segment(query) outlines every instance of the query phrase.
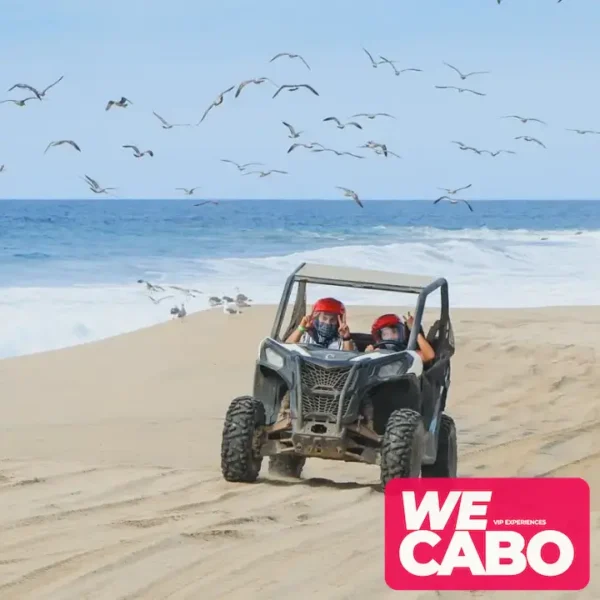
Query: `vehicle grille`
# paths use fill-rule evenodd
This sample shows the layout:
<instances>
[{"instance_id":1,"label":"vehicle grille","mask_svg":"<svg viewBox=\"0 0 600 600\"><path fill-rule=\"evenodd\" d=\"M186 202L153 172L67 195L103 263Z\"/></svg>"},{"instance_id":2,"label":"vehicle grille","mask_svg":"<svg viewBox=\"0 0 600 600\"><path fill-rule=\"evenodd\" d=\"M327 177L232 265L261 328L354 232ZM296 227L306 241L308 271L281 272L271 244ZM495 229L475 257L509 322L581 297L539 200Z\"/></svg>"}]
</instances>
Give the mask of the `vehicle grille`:
<instances>
[{"instance_id":1,"label":"vehicle grille","mask_svg":"<svg viewBox=\"0 0 600 600\"><path fill-rule=\"evenodd\" d=\"M303 362L301 366L301 379L302 411L303 415L314 414L328 414L336 418L338 411L340 394L350 374L351 367L342 367L324 368L311 363Z\"/></svg>"}]
</instances>

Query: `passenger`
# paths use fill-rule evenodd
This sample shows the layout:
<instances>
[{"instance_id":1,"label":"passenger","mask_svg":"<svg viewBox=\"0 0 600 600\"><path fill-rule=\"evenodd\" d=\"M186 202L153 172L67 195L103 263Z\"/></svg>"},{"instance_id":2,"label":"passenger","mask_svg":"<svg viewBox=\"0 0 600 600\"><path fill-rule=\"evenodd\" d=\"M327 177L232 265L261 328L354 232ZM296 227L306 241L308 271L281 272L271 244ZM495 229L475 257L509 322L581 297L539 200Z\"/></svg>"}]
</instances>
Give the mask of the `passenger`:
<instances>
[{"instance_id":1,"label":"passenger","mask_svg":"<svg viewBox=\"0 0 600 600\"><path fill-rule=\"evenodd\" d=\"M349 327L346 321L346 311L343 303L334 298L321 298L314 304L312 313L303 317L300 324L296 330L290 334L285 343L290 344L300 343L305 344L315 344L325 348L352 351L357 349L350 335Z\"/></svg>"},{"instance_id":2,"label":"passenger","mask_svg":"<svg viewBox=\"0 0 600 600\"><path fill-rule=\"evenodd\" d=\"M376 319L373 324L371 331L372 337L375 343L390 342L382 348L400 351L406 349L408 341L402 321L398 315L394 314L385 314ZM417 337L418 350L416 351L422 359L423 363L427 363L431 361L435 358L435 351L423 335L420 332ZM414 323L414 318L408 311L408 316L403 319L410 331ZM374 349L373 345L368 345L364 352L372 352Z\"/></svg>"}]
</instances>

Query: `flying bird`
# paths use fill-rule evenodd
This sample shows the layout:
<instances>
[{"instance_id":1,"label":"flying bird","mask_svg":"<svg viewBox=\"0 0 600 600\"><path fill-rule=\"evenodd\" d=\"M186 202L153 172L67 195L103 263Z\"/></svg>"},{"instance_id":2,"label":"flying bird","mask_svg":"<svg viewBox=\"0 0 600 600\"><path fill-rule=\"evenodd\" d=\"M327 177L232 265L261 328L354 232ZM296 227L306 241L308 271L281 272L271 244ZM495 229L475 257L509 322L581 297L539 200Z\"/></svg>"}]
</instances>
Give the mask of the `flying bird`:
<instances>
[{"instance_id":1,"label":"flying bird","mask_svg":"<svg viewBox=\"0 0 600 600\"><path fill-rule=\"evenodd\" d=\"M332 152L336 154L337 156L341 156L346 155L361 159L364 159L364 156L357 155L350 152L344 151L340 151L333 149L322 147L323 148L313 149L310 151L315 152Z\"/></svg>"},{"instance_id":2,"label":"flying bird","mask_svg":"<svg viewBox=\"0 0 600 600\"><path fill-rule=\"evenodd\" d=\"M473 75L480 74L487 74L491 72L485 71L480 71L472 72L465 74L463 74L459 69L448 63L444 62L442 63L457 72L461 79L464 80L468 77Z\"/></svg>"},{"instance_id":3,"label":"flying bird","mask_svg":"<svg viewBox=\"0 0 600 600\"><path fill-rule=\"evenodd\" d=\"M275 169L264 172L266 171L251 171L243 174L246 175L259 173L260 175L259 176L260 178L265 177L271 174L271 173L275 173L288 174L288 172L280 170Z\"/></svg>"},{"instance_id":4,"label":"flying bird","mask_svg":"<svg viewBox=\"0 0 600 600\"><path fill-rule=\"evenodd\" d=\"M195 297L199 294L203 294L203 292L199 290L191 288L186 288L179 286L170 285L169 288L176 290L182 293L188 297Z\"/></svg>"},{"instance_id":5,"label":"flying bird","mask_svg":"<svg viewBox=\"0 0 600 600\"><path fill-rule=\"evenodd\" d=\"M299 147L303 147L308 149L312 149L316 146L322 146L320 147L324 149L324 145L323 147L322 144L316 142L312 142L308 144L302 143L293 143L287 151L288 154L292 152L295 148Z\"/></svg>"},{"instance_id":6,"label":"flying bird","mask_svg":"<svg viewBox=\"0 0 600 600\"><path fill-rule=\"evenodd\" d=\"M251 79L243 81L240 83L235 94L235 98L237 98L245 87L251 83L258 85L268 81L272 84L277 87L275 83L270 79L266 77L261 77L259 78Z\"/></svg>"},{"instance_id":7,"label":"flying bird","mask_svg":"<svg viewBox=\"0 0 600 600\"><path fill-rule=\"evenodd\" d=\"M283 124L289 129L290 133L291 134L287 136L292 139L298 138L303 131L300 131L296 132L296 131L292 125L286 122L282 121Z\"/></svg>"},{"instance_id":8,"label":"flying bird","mask_svg":"<svg viewBox=\"0 0 600 600\"><path fill-rule=\"evenodd\" d=\"M120 97L122 98L118 101L109 100L105 108L107 112L112 106L125 108L131 104L133 104L132 102L125 97Z\"/></svg>"},{"instance_id":9,"label":"flying bird","mask_svg":"<svg viewBox=\"0 0 600 600\"><path fill-rule=\"evenodd\" d=\"M436 204L441 201L441 200L446 199L452 204L457 204L461 202L465 203L471 212L473 212L473 209L469 202L463 199L457 199L451 198L448 196L442 196L434 201L434 204Z\"/></svg>"},{"instance_id":10,"label":"flying bird","mask_svg":"<svg viewBox=\"0 0 600 600\"><path fill-rule=\"evenodd\" d=\"M373 149L380 148L386 158L388 155L388 150L386 145L372 141L369 141L365 144L358 147L362 148L366 148Z\"/></svg>"},{"instance_id":11,"label":"flying bird","mask_svg":"<svg viewBox=\"0 0 600 600\"><path fill-rule=\"evenodd\" d=\"M353 121L350 121L344 124L341 123L339 119L333 116L322 119L325 122L332 121L336 122L337 126L337 128L342 129L349 125L352 125L360 129L362 129L361 125Z\"/></svg>"},{"instance_id":12,"label":"flying bird","mask_svg":"<svg viewBox=\"0 0 600 600\"><path fill-rule=\"evenodd\" d=\"M171 124L167 122L164 118L154 111L153 110L153 114L162 122L162 128L165 129L170 129L174 127L185 126L191 126L191 124Z\"/></svg>"},{"instance_id":13,"label":"flying bird","mask_svg":"<svg viewBox=\"0 0 600 600\"><path fill-rule=\"evenodd\" d=\"M202 117L196 125L199 125L204 120L208 113L213 107L217 107L223 103L225 94L229 93L233 90L235 86L231 86L217 96L217 97L205 111Z\"/></svg>"},{"instance_id":14,"label":"flying bird","mask_svg":"<svg viewBox=\"0 0 600 600\"><path fill-rule=\"evenodd\" d=\"M40 100L46 95L47 91L53 87L61 81L65 76L61 76L58 80L48 86L41 91L38 90L32 86L28 84L18 83L12 86L8 91L11 91L16 88L23 89L27 89L34 93L36 97Z\"/></svg>"},{"instance_id":15,"label":"flying bird","mask_svg":"<svg viewBox=\"0 0 600 600\"><path fill-rule=\"evenodd\" d=\"M401 156L393 152L386 148L387 156L392 156L396 157L400 159L402 158ZM384 151L380 148L374 148L375 153L379 155L385 155Z\"/></svg>"},{"instance_id":16,"label":"flying bird","mask_svg":"<svg viewBox=\"0 0 600 600\"><path fill-rule=\"evenodd\" d=\"M3 164L1 165L0 166L0 173L5 171L5 165Z\"/></svg>"},{"instance_id":17,"label":"flying bird","mask_svg":"<svg viewBox=\"0 0 600 600\"><path fill-rule=\"evenodd\" d=\"M481 96L485 96L487 94L479 92L466 88L462 88L454 86L440 86L436 85L435 88L440 89L452 89L456 90L460 93L467 92Z\"/></svg>"},{"instance_id":18,"label":"flying bird","mask_svg":"<svg viewBox=\"0 0 600 600\"><path fill-rule=\"evenodd\" d=\"M44 154L47 152L50 147L57 146L64 144L68 144L72 146L75 150L81 152L79 145L72 140L59 140L57 141L53 141L49 143L44 152Z\"/></svg>"},{"instance_id":19,"label":"flying bird","mask_svg":"<svg viewBox=\"0 0 600 600\"><path fill-rule=\"evenodd\" d=\"M156 305L157 305L164 300L169 298L173 298L176 296L172 295L168 295L157 299L155 298L151 295L149 295L148 298Z\"/></svg>"},{"instance_id":20,"label":"flying bird","mask_svg":"<svg viewBox=\"0 0 600 600\"><path fill-rule=\"evenodd\" d=\"M155 156L152 150L146 150L142 152L141 152L137 146L133 145L124 145L121 147L125 148L129 148L132 149L134 153L134 157L139 158L143 157L146 153L147 154L151 157Z\"/></svg>"},{"instance_id":21,"label":"flying bird","mask_svg":"<svg viewBox=\"0 0 600 600\"><path fill-rule=\"evenodd\" d=\"M541 123L542 124L547 125L547 123L539 119L535 118L526 118L516 115L507 115L509 116L504 116L499 118L514 118L519 120L523 123L527 123L528 121L532 121Z\"/></svg>"},{"instance_id":22,"label":"flying bird","mask_svg":"<svg viewBox=\"0 0 600 600\"><path fill-rule=\"evenodd\" d=\"M381 60L382 58L382 63L387 63L391 66L394 71L395 75L398 76L402 73L407 71L422 72L422 70L421 69L413 68L407 68L400 70L399 70L395 67L395 63L400 62L398 61L393 61L386 58L380 55Z\"/></svg>"},{"instance_id":23,"label":"flying bird","mask_svg":"<svg viewBox=\"0 0 600 600\"><path fill-rule=\"evenodd\" d=\"M197 187L189 188L175 188L176 190L180 190L184 192L185 195L193 195L194 191L197 189L199 189L199 186L195 186Z\"/></svg>"},{"instance_id":24,"label":"flying bird","mask_svg":"<svg viewBox=\"0 0 600 600\"><path fill-rule=\"evenodd\" d=\"M35 96L31 96L21 100L9 99L1 101L0 102L1 103L11 102L17 105L22 107L25 106L27 101L37 99L37 97Z\"/></svg>"},{"instance_id":25,"label":"flying bird","mask_svg":"<svg viewBox=\"0 0 600 600\"><path fill-rule=\"evenodd\" d=\"M281 52L283 53L279 53L272 58L269 62L273 62L276 59L280 57L285 56L289 57L291 59L296 59L296 58L301 60L309 70L311 70L309 65L308 64L302 56L298 54L294 54L286 52Z\"/></svg>"},{"instance_id":26,"label":"flying bird","mask_svg":"<svg viewBox=\"0 0 600 600\"><path fill-rule=\"evenodd\" d=\"M161 291L165 291L163 287L157 285L151 284L151 283L147 281L142 279L138 279L136 283L145 284L148 291L152 292Z\"/></svg>"},{"instance_id":27,"label":"flying bird","mask_svg":"<svg viewBox=\"0 0 600 600\"><path fill-rule=\"evenodd\" d=\"M343 191L344 192L344 196L352 198L359 206L359 207L364 208L364 207L361 201L356 192L350 189L344 187L336 186L336 188Z\"/></svg>"},{"instance_id":28,"label":"flying bird","mask_svg":"<svg viewBox=\"0 0 600 600\"><path fill-rule=\"evenodd\" d=\"M349 118L364 117L365 117L371 120L375 119L378 116L383 116L391 118L396 119L396 117L390 114L386 113L361 113L353 115Z\"/></svg>"},{"instance_id":29,"label":"flying bird","mask_svg":"<svg viewBox=\"0 0 600 600\"><path fill-rule=\"evenodd\" d=\"M367 55L368 56L373 68L377 68L379 64L381 64L384 62L382 61L376 62L373 58L371 54L363 47L363 50Z\"/></svg>"},{"instance_id":30,"label":"flying bird","mask_svg":"<svg viewBox=\"0 0 600 600\"><path fill-rule=\"evenodd\" d=\"M600 136L600 131L591 130L571 129L565 129L568 131L572 131L577 133L581 135L586 134L599 134Z\"/></svg>"},{"instance_id":31,"label":"flying bird","mask_svg":"<svg viewBox=\"0 0 600 600\"><path fill-rule=\"evenodd\" d=\"M192 205L195 207L204 206L202 205L210 204L217 205L220 203L217 201L210 200L206 200L199 203Z\"/></svg>"},{"instance_id":32,"label":"flying bird","mask_svg":"<svg viewBox=\"0 0 600 600\"><path fill-rule=\"evenodd\" d=\"M465 150L469 150L474 152L480 155L484 152L487 152L484 150L480 150L476 148L469 146L466 145L459 141L453 141L450 143L454 143L459 145L459 149L464 151Z\"/></svg>"},{"instance_id":33,"label":"flying bird","mask_svg":"<svg viewBox=\"0 0 600 600\"><path fill-rule=\"evenodd\" d=\"M515 139L522 139L527 142L534 142L543 147L546 148L546 147L542 142L535 138L528 136L519 136L514 138Z\"/></svg>"},{"instance_id":34,"label":"flying bird","mask_svg":"<svg viewBox=\"0 0 600 600\"><path fill-rule=\"evenodd\" d=\"M86 174L84 179L90 188L91 191L98 194L102 193L106 193L110 190L115 190L118 188L110 187L102 188L98 183L98 182L87 175Z\"/></svg>"},{"instance_id":35,"label":"flying bird","mask_svg":"<svg viewBox=\"0 0 600 600\"><path fill-rule=\"evenodd\" d=\"M302 87L307 89L319 97L319 93L311 86L307 84L285 84L281 86L275 93L272 98L274 98L284 89L289 89L290 92L296 91Z\"/></svg>"},{"instance_id":36,"label":"flying bird","mask_svg":"<svg viewBox=\"0 0 600 600\"><path fill-rule=\"evenodd\" d=\"M253 166L264 166L264 163L259 163L255 162L247 163L243 165L238 164L234 161L227 159L220 159L222 163L223 162L230 163L234 165L238 168L239 171L243 171L248 168L246 167Z\"/></svg>"},{"instance_id":37,"label":"flying bird","mask_svg":"<svg viewBox=\"0 0 600 600\"><path fill-rule=\"evenodd\" d=\"M501 149L493 152L488 150L485 150L481 151L489 154L493 157L495 157L502 153L515 154L517 153L515 151Z\"/></svg>"},{"instance_id":38,"label":"flying bird","mask_svg":"<svg viewBox=\"0 0 600 600\"><path fill-rule=\"evenodd\" d=\"M454 189L442 188L438 187L437 189L444 191L449 195L455 195L457 192L468 189L473 185L471 184L467 184L469 185L460 188Z\"/></svg>"}]
</instances>

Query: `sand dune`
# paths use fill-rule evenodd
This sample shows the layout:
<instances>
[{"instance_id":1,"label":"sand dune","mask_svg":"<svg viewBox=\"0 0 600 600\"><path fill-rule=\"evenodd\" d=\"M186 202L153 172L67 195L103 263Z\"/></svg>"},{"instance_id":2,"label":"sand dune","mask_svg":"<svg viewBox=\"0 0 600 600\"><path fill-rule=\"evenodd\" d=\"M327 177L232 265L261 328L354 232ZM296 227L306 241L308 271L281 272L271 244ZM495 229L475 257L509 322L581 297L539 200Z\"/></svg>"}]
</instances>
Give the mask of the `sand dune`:
<instances>
[{"instance_id":1,"label":"sand dune","mask_svg":"<svg viewBox=\"0 0 600 600\"><path fill-rule=\"evenodd\" d=\"M259 484L229 484L221 478L219 463L222 419L231 397L251 392L254 357L275 313L272 307L253 307L241 315L202 313L130 334L74 348L0 361L0 540L0 599L146 599L353 598L459 599L470 595L459 592L398 593L387 589L383 579L383 496L376 490L378 467L308 460L302 481L268 479L265 461ZM460 475L584 476L592 487L593 546L600 547L600 410L597 393L600 383L596 355L600 342L600 307L527 310L453 310L457 346L448 409L458 424ZM593 550L593 581L581 592L536 594L546 598L600 598L600 552ZM366 330L373 316L389 309L349 307L349 323L354 330ZM471 593L476 598L526 598L531 594Z\"/></svg>"}]
</instances>

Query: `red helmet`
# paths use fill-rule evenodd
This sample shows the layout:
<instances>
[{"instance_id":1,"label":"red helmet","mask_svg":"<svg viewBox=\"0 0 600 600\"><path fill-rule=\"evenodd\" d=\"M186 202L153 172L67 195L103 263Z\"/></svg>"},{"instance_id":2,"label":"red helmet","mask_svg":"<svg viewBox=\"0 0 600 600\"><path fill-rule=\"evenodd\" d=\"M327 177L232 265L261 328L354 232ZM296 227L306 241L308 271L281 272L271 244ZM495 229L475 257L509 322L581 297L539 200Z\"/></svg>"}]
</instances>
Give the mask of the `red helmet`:
<instances>
[{"instance_id":1,"label":"red helmet","mask_svg":"<svg viewBox=\"0 0 600 600\"><path fill-rule=\"evenodd\" d=\"M378 343L381 341L380 333L379 333L382 328L389 327L399 327L402 323L401 319L395 314L384 314L376 319L373 323L371 330L371 334L375 342Z\"/></svg>"},{"instance_id":2,"label":"red helmet","mask_svg":"<svg viewBox=\"0 0 600 600\"><path fill-rule=\"evenodd\" d=\"M314 303L313 310L313 314L319 312L326 312L336 314L342 316L345 312L345 308L343 303L338 300L334 298L321 298Z\"/></svg>"}]
</instances>

